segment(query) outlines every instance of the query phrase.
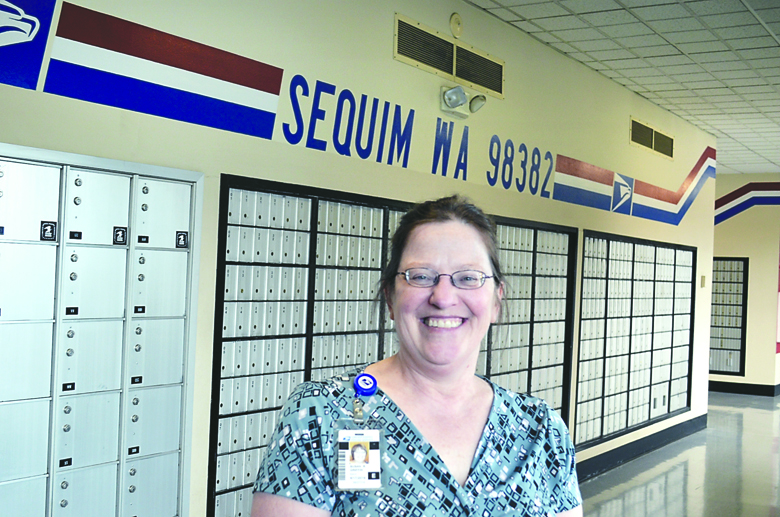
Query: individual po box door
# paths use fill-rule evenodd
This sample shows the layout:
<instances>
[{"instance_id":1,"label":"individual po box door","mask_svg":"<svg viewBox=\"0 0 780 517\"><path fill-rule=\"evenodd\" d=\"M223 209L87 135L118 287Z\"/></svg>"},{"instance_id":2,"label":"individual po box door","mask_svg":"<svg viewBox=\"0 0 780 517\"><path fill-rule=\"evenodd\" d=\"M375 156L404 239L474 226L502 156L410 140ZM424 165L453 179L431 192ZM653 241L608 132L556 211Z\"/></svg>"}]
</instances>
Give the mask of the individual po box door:
<instances>
[{"instance_id":1,"label":"individual po box door","mask_svg":"<svg viewBox=\"0 0 780 517\"><path fill-rule=\"evenodd\" d=\"M51 393L50 387L51 377L51 358L53 325L50 321L39 323L0 324L0 355L3 359L0 363L0 402L15 400L50 397Z\"/></svg>"},{"instance_id":2,"label":"individual po box door","mask_svg":"<svg viewBox=\"0 0 780 517\"><path fill-rule=\"evenodd\" d=\"M4 514L11 515L15 517L40 517L46 515L47 489L48 478L44 476L33 478L28 478L6 483L0 483L0 501L2 501Z\"/></svg>"},{"instance_id":3,"label":"individual po box door","mask_svg":"<svg viewBox=\"0 0 780 517\"><path fill-rule=\"evenodd\" d=\"M145 456L179 449L180 435L181 385L176 385L148 389L130 390L125 403L125 423L124 427L125 441L125 454L130 457L139 456Z\"/></svg>"},{"instance_id":4,"label":"individual po box door","mask_svg":"<svg viewBox=\"0 0 780 517\"><path fill-rule=\"evenodd\" d=\"M187 271L188 253L184 252L153 250L136 250L133 262L133 271L132 304L134 314L158 317L179 317L184 316L186 303Z\"/></svg>"},{"instance_id":5,"label":"individual po box door","mask_svg":"<svg viewBox=\"0 0 780 517\"><path fill-rule=\"evenodd\" d=\"M136 183L136 192L133 210L135 217L135 235L137 246L173 249L188 249L190 238L189 228L190 216L190 204L191 188L190 184L144 178L139 178Z\"/></svg>"},{"instance_id":6,"label":"individual po box door","mask_svg":"<svg viewBox=\"0 0 780 517\"><path fill-rule=\"evenodd\" d=\"M48 245L0 243L0 304L0 322L19 320L53 320L56 265L56 247Z\"/></svg>"},{"instance_id":7,"label":"individual po box door","mask_svg":"<svg viewBox=\"0 0 780 517\"><path fill-rule=\"evenodd\" d=\"M124 314L126 254L126 249L98 248L67 246L65 250L65 260L61 266L61 293L63 310L65 318L122 318Z\"/></svg>"},{"instance_id":8,"label":"individual po box door","mask_svg":"<svg viewBox=\"0 0 780 517\"><path fill-rule=\"evenodd\" d=\"M75 321L63 322L60 327L60 336L57 354L58 390L62 395L113 390L121 388L121 366L123 335L123 323L120 319L111 321Z\"/></svg>"},{"instance_id":9,"label":"individual po box door","mask_svg":"<svg viewBox=\"0 0 780 517\"><path fill-rule=\"evenodd\" d=\"M54 476L54 492L52 496L52 517L97 517L114 516L116 509L117 464L112 462L100 466L61 472Z\"/></svg>"},{"instance_id":10,"label":"individual po box door","mask_svg":"<svg viewBox=\"0 0 780 517\"><path fill-rule=\"evenodd\" d=\"M0 404L0 459L0 483L11 480L38 475L43 475L47 474L48 436L50 403L48 399Z\"/></svg>"},{"instance_id":11,"label":"individual po box door","mask_svg":"<svg viewBox=\"0 0 780 517\"><path fill-rule=\"evenodd\" d=\"M124 246L128 244L128 225L130 194L130 177L104 173L92 172L75 169L70 169L67 173L65 192L64 242L75 243Z\"/></svg>"},{"instance_id":12,"label":"individual po box door","mask_svg":"<svg viewBox=\"0 0 780 517\"><path fill-rule=\"evenodd\" d=\"M34 241L57 241L57 224L59 212L59 198L60 168L0 161L0 242L13 240Z\"/></svg>"},{"instance_id":13,"label":"individual po box door","mask_svg":"<svg viewBox=\"0 0 780 517\"><path fill-rule=\"evenodd\" d=\"M127 342L128 349L126 355L128 363L128 375L132 386L149 386L178 383L183 381L184 319L173 320L135 320Z\"/></svg>"},{"instance_id":14,"label":"individual po box door","mask_svg":"<svg viewBox=\"0 0 780 517\"><path fill-rule=\"evenodd\" d=\"M122 510L121 517L172 517L178 514L178 508L179 453L174 453L150 458L140 459L126 462L124 470L121 474Z\"/></svg>"},{"instance_id":15,"label":"individual po box door","mask_svg":"<svg viewBox=\"0 0 780 517\"><path fill-rule=\"evenodd\" d=\"M120 401L118 392L92 394L61 397L54 409L54 419L55 423L53 432L54 446L54 464L57 469L95 465L117 460L118 454L117 439L119 431L119 417Z\"/></svg>"}]
</instances>

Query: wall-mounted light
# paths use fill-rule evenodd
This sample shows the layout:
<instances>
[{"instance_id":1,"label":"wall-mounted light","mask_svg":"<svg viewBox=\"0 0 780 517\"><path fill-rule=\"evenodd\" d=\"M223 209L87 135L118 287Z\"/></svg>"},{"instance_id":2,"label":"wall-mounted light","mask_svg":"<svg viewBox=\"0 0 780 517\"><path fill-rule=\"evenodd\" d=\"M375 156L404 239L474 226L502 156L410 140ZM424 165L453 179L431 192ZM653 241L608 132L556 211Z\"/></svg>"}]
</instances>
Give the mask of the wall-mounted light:
<instances>
[{"instance_id":1,"label":"wall-mounted light","mask_svg":"<svg viewBox=\"0 0 780 517\"><path fill-rule=\"evenodd\" d=\"M440 104L441 110L453 117L458 118L465 119L472 113L474 113L483 107L486 102L486 96L479 94L469 96L460 85L453 87L441 86Z\"/></svg>"}]
</instances>

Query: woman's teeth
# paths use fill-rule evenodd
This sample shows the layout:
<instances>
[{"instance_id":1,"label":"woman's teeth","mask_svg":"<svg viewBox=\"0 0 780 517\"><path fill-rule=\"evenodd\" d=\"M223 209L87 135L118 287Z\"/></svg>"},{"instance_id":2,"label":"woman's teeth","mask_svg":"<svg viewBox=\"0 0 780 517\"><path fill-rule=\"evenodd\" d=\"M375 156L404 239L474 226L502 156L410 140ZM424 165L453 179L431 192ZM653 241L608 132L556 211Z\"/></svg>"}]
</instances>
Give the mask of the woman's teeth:
<instances>
[{"instance_id":1,"label":"woman's teeth","mask_svg":"<svg viewBox=\"0 0 780 517\"><path fill-rule=\"evenodd\" d=\"M425 318L424 322L426 326L438 328L454 328L460 326L463 322L463 318L448 318L444 319L440 318Z\"/></svg>"}]
</instances>

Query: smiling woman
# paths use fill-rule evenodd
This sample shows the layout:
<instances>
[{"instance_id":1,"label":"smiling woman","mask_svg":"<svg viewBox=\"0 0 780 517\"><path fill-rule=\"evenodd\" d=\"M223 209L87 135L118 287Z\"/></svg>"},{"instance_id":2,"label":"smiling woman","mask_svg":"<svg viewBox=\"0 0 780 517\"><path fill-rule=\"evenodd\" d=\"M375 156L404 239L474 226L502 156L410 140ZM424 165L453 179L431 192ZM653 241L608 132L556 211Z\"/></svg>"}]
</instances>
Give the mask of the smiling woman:
<instances>
[{"instance_id":1,"label":"smiling woman","mask_svg":"<svg viewBox=\"0 0 780 517\"><path fill-rule=\"evenodd\" d=\"M542 400L505 390L475 374L480 345L491 324L499 317L504 284L498 257L494 224L482 211L458 196L420 203L404 216L392 240L391 256L380 283L399 339L398 354L323 382L303 383L291 396L261 466L255 488L253 516L396 515L470 515L582 515L572 442L561 418ZM377 459L357 467L348 463L350 441L361 435L369 445L368 457Z\"/></svg>"}]
</instances>

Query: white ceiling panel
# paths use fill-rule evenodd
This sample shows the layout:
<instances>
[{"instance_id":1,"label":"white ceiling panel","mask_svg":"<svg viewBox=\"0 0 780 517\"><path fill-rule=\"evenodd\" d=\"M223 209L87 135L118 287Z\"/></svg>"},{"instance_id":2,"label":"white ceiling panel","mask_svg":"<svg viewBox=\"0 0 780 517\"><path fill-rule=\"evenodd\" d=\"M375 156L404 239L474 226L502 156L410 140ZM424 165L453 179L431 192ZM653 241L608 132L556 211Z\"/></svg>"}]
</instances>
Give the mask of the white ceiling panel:
<instances>
[{"instance_id":1,"label":"white ceiling panel","mask_svg":"<svg viewBox=\"0 0 780 517\"><path fill-rule=\"evenodd\" d=\"M780 0L463 0L486 10L562 53L581 62L627 88L718 137L718 173L780 173Z\"/></svg>"}]
</instances>

